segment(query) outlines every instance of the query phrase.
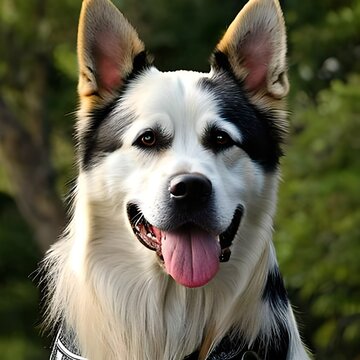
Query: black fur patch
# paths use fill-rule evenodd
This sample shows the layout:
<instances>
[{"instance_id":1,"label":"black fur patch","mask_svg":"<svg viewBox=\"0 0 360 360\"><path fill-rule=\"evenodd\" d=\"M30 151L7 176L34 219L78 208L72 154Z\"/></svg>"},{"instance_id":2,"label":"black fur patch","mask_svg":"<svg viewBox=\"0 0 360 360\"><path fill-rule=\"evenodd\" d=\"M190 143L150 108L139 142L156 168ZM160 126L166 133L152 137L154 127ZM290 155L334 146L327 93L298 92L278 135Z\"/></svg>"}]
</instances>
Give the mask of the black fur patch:
<instances>
[{"instance_id":1,"label":"black fur patch","mask_svg":"<svg viewBox=\"0 0 360 360\"><path fill-rule=\"evenodd\" d=\"M256 353L260 359L265 360L286 360L287 358L289 346L290 338L288 330L284 323L279 322L276 333L272 334L272 338L265 347L264 342L261 338L257 339L251 347L251 351Z\"/></svg>"},{"instance_id":2,"label":"black fur patch","mask_svg":"<svg viewBox=\"0 0 360 360\"><path fill-rule=\"evenodd\" d=\"M239 360L244 358L258 358L262 360L286 360L289 347L290 337L286 322L286 314L289 304L284 284L278 267L269 272L262 296L262 300L270 304L270 311L276 322L273 330L271 334L261 335L250 345L245 342L241 334L231 333L225 336L209 357L210 360L221 359L228 359Z\"/></svg>"},{"instance_id":3,"label":"black fur patch","mask_svg":"<svg viewBox=\"0 0 360 360\"><path fill-rule=\"evenodd\" d=\"M102 141L99 137L99 130L115 107L119 98L117 96L112 102L101 108L94 109L89 115L88 121L89 123L85 131L78 134L78 154L81 166L84 170L88 169L93 162L95 154L100 154L112 152L121 147L121 142L114 139L111 141Z\"/></svg>"},{"instance_id":4,"label":"black fur patch","mask_svg":"<svg viewBox=\"0 0 360 360\"><path fill-rule=\"evenodd\" d=\"M277 323L277 328L271 336L271 341L265 350L260 348L263 346L261 340L257 340L253 349L257 351L261 358L268 359L286 360L289 346L290 338L286 322L284 322L287 317L287 312L289 304L287 292L280 272L277 266L270 271L269 271L265 287L264 288L262 297L263 301L269 304Z\"/></svg>"},{"instance_id":5,"label":"black fur patch","mask_svg":"<svg viewBox=\"0 0 360 360\"><path fill-rule=\"evenodd\" d=\"M232 74L233 74L233 72L227 56L222 52L218 50L212 54L210 61L212 68L217 71L224 70Z\"/></svg>"},{"instance_id":6,"label":"black fur patch","mask_svg":"<svg viewBox=\"0 0 360 360\"><path fill-rule=\"evenodd\" d=\"M266 284L263 293L263 300L269 302L273 308L286 307L288 306L288 297L286 289L280 272L277 267L269 272Z\"/></svg>"},{"instance_id":7,"label":"black fur patch","mask_svg":"<svg viewBox=\"0 0 360 360\"><path fill-rule=\"evenodd\" d=\"M244 140L239 145L249 156L254 161L261 165L266 172L274 171L278 166L280 157L283 155L281 146L284 141L285 135L284 131L281 127L277 125L277 120L274 112L270 109L266 112L261 110L251 103L241 81L234 76L226 56L220 52L216 52L213 56L213 68L215 72L212 78L204 78L200 80L200 86L209 91L218 99L218 104L222 118L227 121L233 123L239 130Z\"/></svg>"},{"instance_id":8,"label":"black fur patch","mask_svg":"<svg viewBox=\"0 0 360 360\"><path fill-rule=\"evenodd\" d=\"M133 61L133 67L132 71L128 76L126 80L126 84L127 83L132 80L137 76L150 67L152 63L152 57L145 51L143 51L138 54L135 57Z\"/></svg>"},{"instance_id":9,"label":"black fur patch","mask_svg":"<svg viewBox=\"0 0 360 360\"><path fill-rule=\"evenodd\" d=\"M80 164L82 169L85 170L89 169L103 154L110 153L120 148L122 145L119 135L121 134L121 128L127 125L127 120L123 124L116 127L116 131L115 134L112 127L106 128L108 117L115 108L120 98L126 91L129 83L140 74L151 66L151 61L146 51L142 51L133 59L133 70L127 77L124 83L118 91L118 95L109 103L102 107L93 109L88 116L88 124L84 131L83 129L78 134L78 155L80 159Z\"/></svg>"}]
</instances>

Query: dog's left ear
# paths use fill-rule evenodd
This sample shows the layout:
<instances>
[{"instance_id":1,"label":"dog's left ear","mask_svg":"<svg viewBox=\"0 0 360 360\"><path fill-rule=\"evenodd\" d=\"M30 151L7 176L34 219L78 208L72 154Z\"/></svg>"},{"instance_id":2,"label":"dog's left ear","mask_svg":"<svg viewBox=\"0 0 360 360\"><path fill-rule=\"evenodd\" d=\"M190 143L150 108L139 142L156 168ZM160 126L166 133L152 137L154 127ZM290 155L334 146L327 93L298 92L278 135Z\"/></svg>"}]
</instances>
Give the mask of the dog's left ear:
<instances>
[{"instance_id":1,"label":"dog's left ear","mask_svg":"<svg viewBox=\"0 0 360 360\"><path fill-rule=\"evenodd\" d=\"M223 37L217 46L213 57L212 64L214 68L225 68L230 66L231 70L236 77L244 83L245 87L251 95L269 96L276 99L281 99L288 93L289 87L287 76L286 51L286 33L283 15L278 0L250 0L240 12L231 24Z\"/></svg>"},{"instance_id":2,"label":"dog's left ear","mask_svg":"<svg viewBox=\"0 0 360 360\"><path fill-rule=\"evenodd\" d=\"M83 0L79 23L78 36L78 49L79 77L78 90L80 97L82 106L89 107L94 107L103 105L112 100L116 94L124 84L128 76L134 71L134 67L140 67L141 63L145 64L147 60L144 44L139 38L135 30L116 7L112 4L110 0Z\"/></svg>"}]
</instances>

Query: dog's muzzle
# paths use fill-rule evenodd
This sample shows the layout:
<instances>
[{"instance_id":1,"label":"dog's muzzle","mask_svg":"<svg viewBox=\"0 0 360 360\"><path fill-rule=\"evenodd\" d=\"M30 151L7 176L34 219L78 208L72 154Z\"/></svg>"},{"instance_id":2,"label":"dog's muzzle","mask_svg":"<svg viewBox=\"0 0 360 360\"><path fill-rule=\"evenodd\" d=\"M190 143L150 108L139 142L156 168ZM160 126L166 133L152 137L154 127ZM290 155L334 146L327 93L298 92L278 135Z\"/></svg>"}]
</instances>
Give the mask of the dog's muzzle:
<instances>
[{"instance_id":1,"label":"dog's muzzle","mask_svg":"<svg viewBox=\"0 0 360 360\"><path fill-rule=\"evenodd\" d=\"M156 252L166 271L179 283L188 287L196 287L205 285L215 276L219 268L219 263L229 261L231 254L231 245L240 225L244 207L240 206L235 210L231 223L224 232L217 234L213 229L214 222L207 211L210 207L213 189L210 180L201 174L194 173L177 175L170 180L168 188L168 199L170 211L168 216L172 226L166 226L151 224L144 216L139 206L134 202L130 202L127 206L128 217L134 233L140 242L148 248Z\"/></svg>"}]
</instances>

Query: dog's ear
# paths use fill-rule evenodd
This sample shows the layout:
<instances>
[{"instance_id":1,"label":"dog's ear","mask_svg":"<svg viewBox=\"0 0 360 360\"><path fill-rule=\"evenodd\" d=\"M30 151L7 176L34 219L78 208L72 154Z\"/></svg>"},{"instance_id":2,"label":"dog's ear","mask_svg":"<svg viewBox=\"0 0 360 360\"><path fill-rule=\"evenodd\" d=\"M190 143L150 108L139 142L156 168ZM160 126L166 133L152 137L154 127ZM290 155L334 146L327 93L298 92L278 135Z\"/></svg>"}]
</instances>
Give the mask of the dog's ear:
<instances>
[{"instance_id":1,"label":"dog's ear","mask_svg":"<svg viewBox=\"0 0 360 360\"><path fill-rule=\"evenodd\" d=\"M218 44L213 55L212 64L213 68L222 68L230 67L230 69L237 78L243 82L247 90L252 94L263 96L269 96L276 99L281 99L288 93L289 87L287 76L286 51L286 33L283 15L278 0L250 0L240 12L231 24L223 37Z\"/></svg>"},{"instance_id":2,"label":"dog's ear","mask_svg":"<svg viewBox=\"0 0 360 360\"><path fill-rule=\"evenodd\" d=\"M147 61L144 45L138 36L135 30L115 6L108 0L84 0L82 4L78 33L78 49L79 79L78 90L82 105L92 107L102 105L112 100L116 93L122 86L129 75L133 72L135 63Z\"/></svg>"}]
</instances>

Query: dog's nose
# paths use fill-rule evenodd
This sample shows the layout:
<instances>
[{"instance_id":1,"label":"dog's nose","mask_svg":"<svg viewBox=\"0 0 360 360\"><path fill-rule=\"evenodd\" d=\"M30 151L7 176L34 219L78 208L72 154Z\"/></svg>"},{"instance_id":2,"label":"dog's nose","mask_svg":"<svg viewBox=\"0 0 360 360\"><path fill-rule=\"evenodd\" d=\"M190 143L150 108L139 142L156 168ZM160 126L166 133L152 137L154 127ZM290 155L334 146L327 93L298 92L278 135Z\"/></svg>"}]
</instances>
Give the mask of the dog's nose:
<instances>
[{"instance_id":1,"label":"dog's nose","mask_svg":"<svg viewBox=\"0 0 360 360\"><path fill-rule=\"evenodd\" d=\"M182 174L174 177L170 182L169 190L171 198L177 202L190 203L203 203L208 200L212 192L212 184L208 178L200 174Z\"/></svg>"}]
</instances>

